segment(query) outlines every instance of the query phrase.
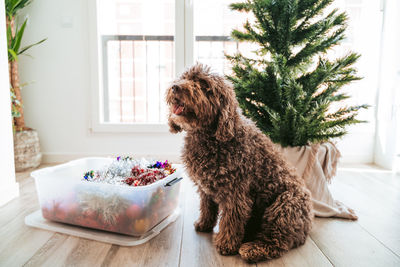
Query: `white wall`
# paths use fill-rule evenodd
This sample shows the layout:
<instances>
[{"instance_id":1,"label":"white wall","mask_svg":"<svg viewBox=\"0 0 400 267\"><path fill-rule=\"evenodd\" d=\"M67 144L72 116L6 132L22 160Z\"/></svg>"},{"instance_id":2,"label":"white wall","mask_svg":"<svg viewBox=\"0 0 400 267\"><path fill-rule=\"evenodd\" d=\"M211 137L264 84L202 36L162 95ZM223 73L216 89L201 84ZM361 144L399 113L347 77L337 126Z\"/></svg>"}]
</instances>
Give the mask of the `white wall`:
<instances>
[{"instance_id":1,"label":"white wall","mask_svg":"<svg viewBox=\"0 0 400 267\"><path fill-rule=\"evenodd\" d=\"M29 52L35 59L25 58L21 60L21 81L35 81L24 89L23 96L25 102L26 120L28 126L38 130L45 161L58 161L81 156L119 154L126 153L140 155L158 155L176 158L179 154L182 136L165 133L155 133L141 134L137 133L123 134L92 133L89 128L91 107L89 50L88 31L88 1L76 0L63 1L59 0L35 0L26 11L29 16L30 22L27 26L25 44L47 37L47 41ZM62 21L71 17L73 24L70 28L62 26Z\"/></svg>"},{"instance_id":2,"label":"white wall","mask_svg":"<svg viewBox=\"0 0 400 267\"><path fill-rule=\"evenodd\" d=\"M91 108L90 77L89 46L88 33L89 29L87 0L35 0L31 6L25 10L29 14L30 22L26 30L25 43L30 43L46 37L49 39L43 44L34 48L29 52L35 59L25 58L21 59L21 81L26 82L35 82L23 89L23 97L25 101L26 119L27 125L38 130L41 141L41 146L45 161L59 161L82 156L116 154L157 155L174 159L178 158L182 144L182 136L165 133L152 133L146 134L134 133L128 134L94 133L90 132L90 112ZM374 120L372 124L354 127L350 130L350 134L337 143L343 155L342 162L372 162L373 158L374 126ZM62 21L72 17L72 27L62 27Z\"/></svg>"},{"instance_id":3,"label":"white wall","mask_svg":"<svg viewBox=\"0 0 400 267\"><path fill-rule=\"evenodd\" d=\"M14 153L13 148L13 144L12 121L10 107L10 100L8 63L5 18L4 5L4 1L0 1L0 206L1 206L18 195L19 191L18 183L15 182Z\"/></svg>"}]
</instances>

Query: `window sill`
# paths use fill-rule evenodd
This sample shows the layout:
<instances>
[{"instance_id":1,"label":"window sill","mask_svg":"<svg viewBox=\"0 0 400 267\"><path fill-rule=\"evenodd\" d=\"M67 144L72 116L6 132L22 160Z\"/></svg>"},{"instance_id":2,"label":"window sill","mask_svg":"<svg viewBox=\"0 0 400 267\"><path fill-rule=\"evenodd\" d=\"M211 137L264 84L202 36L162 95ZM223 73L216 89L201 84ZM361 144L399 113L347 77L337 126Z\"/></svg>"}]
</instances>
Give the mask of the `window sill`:
<instances>
[{"instance_id":1,"label":"window sill","mask_svg":"<svg viewBox=\"0 0 400 267\"><path fill-rule=\"evenodd\" d=\"M169 131L168 125L166 124L136 123L102 123L100 124L92 125L91 130L91 132L96 133L168 133Z\"/></svg>"}]
</instances>

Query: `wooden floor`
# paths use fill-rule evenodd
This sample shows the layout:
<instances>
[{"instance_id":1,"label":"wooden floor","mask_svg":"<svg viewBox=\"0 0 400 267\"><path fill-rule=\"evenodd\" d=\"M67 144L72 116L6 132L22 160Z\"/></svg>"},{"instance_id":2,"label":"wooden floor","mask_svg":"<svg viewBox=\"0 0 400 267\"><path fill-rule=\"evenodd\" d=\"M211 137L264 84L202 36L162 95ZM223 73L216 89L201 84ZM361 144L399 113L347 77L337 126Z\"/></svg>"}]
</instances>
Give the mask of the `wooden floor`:
<instances>
[{"instance_id":1,"label":"wooden floor","mask_svg":"<svg viewBox=\"0 0 400 267\"><path fill-rule=\"evenodd\" d=\"M17 179L20 185L20 197L0 208L0 266L141 266L249 266L238 256L219 256L212 244L212 235L196 233L192 225L198 215L198 198L191 183L186 178L182 183L180 206L183 212L179 218L156 237L145 244L134 247L122 247L83 239L24 226L24 217L39 208L33 179L29 177L29 172L17 173ZM288 253L284 257L272 261L255 264L253 266L381 266L400 266L400 177L372 166L352 166L355 168L344 168L339 170L332 186L332 191L335 197L357 211L360 219L356 222L345 220L316 218L312 232L305 245Z\"/></svg>"}]
</instances>

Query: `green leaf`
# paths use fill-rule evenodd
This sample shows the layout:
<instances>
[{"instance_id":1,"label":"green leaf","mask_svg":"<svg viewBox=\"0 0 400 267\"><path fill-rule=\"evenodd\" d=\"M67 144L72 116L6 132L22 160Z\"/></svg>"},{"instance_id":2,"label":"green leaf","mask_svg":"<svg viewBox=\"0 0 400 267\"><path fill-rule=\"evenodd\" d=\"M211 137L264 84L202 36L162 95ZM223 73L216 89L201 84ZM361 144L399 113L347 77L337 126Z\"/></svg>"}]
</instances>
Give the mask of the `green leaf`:
<instances>
[{"instance_id":1,"label":"green leaf","mask_svg":"<svg viewBox=\"0 0 400 267\"><path fill-rule=\"evenodd\" d=\"M12 34L11 26L9 25L7 28L7 42L9 49L11 44L8 42L13 39Z\"/></svg>"},{"instance_id":2,"label":"green leaf","mask_svg":"<svg viewBox=\"0 0 400 267\"><path fill-rule=\"evenodd\" d=\"M22 48L21 51L20 50L18 54L22 54L29 49L33 47L42 43L48 39L46 38L44 39L43 39L39 41L38 42L27 46Z\"/></svg>"},{"instance_id":3,"label":"green leaf","mask_svg":"<svg viewBox=\"0 0 400 267\"><path fill-rule=\"evenodd\" d=\"M229 7L231 10L242 11L249 12L251 8L251 7L250 3L246 2L248 3L233 3L229 5Z\"/></svg>"},{"instance_id":4,"label":"green leaf","mask_svg":"<svg viewBox=\"0 0 400 267\"><path fill-rule=\"evenodd\" d=\"M29 0L5 0L5 5L6 13L9 17L13 17L15 15L22 9L28 5L33 1Z\"/></svg>"},{"instance_id":5,"label":"green leaf","mask_svg":"<svg viewBox=\"0 0 400 267\"><path fill-rule=\"evenodd\" d=\"M19 51L21 43L25 29L27 23L27 19L25 19L25 20L21 27L16 29L15 38L13 44L13 50L16 51L17 54L19 54Z\"/></svg>"},{"instance_id":6,"label":"green leaf","mask_svg":"<svg viewBox=\"0 0 400 267\"><path fill-rule=\"evenodd\" d=\"M8 49L9 59L9 61L17 61L18 59L18 57L14 50L10 49Z\"/></svg>"}]
</instances>

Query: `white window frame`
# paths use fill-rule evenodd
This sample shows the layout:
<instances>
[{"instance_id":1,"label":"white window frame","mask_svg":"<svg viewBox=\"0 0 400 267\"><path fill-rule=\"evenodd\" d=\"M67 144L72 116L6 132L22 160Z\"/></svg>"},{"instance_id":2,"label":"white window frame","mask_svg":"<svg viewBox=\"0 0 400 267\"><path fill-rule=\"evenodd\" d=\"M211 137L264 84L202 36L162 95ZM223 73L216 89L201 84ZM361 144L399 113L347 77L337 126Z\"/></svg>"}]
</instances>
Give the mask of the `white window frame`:
<instances>
[{"instance_id":1,"label":"white window frame","mask_svg":"<svg viewBox=\"0 0 400 267\"><path fill-rule=\"evenodd\" d=\"M107 133L168 133L168 125L165 123L106 123L102 122L103 110L103 86L102 67L101 41L98 37L97 9L98 5L98 0L88 0L88 21L89 54L90 72L90 95L92 100L90 106L89 130L92 132ZM193 25L193 0L175 0L175 33L174 37L175 43L175 76L179 75L187 67L193 64L193 47L194 42Z\"/></svg>"}]
</instances>

